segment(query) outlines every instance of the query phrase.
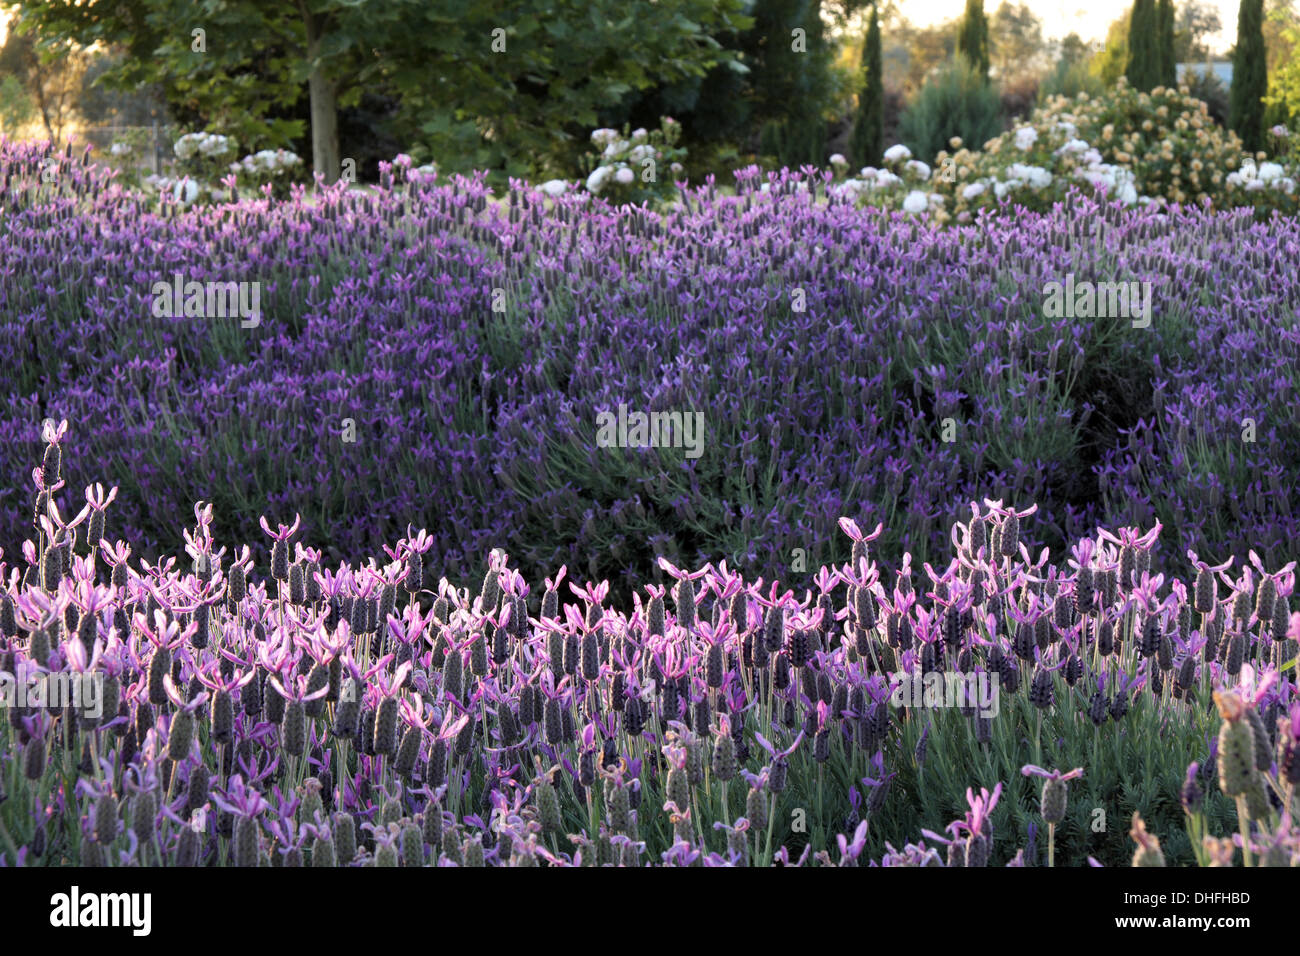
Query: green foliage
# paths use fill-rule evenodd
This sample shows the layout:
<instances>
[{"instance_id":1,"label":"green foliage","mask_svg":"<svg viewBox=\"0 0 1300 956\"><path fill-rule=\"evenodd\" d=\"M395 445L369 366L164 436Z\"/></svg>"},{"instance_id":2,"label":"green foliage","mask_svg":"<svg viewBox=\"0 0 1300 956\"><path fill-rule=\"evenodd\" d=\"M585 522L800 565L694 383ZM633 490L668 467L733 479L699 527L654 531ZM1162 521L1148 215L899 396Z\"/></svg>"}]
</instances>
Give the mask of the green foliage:
<instances>
[{"instance_id":1,"label":"green foliage","mask_svg":"<svg viewBox=\"0 0 1300 956\"><path fill-rule=\"evenodd\" d=\"M900 117L899 139L917 155L929 159L945 149L952 137L957 136L975 149L1002 131L1001 104L997 90L986 82L978 68L961 56L925 85Z\"/></svg>"},{"instance_id":2,"label":"green foliage","mask_svg":"<svg viewBox=\"0 0 1300 956\"><path fill-rule=\"evenodd\" d=\"M1264 138L1263 119L1264 107L1263 100L1267 92L1266 51L1263 33L1263 0L1242 0L1239 11L1237 40L1234 56L1233 82L1231 87L1229 116L1231 129L1237 133L1247 150L1254 151L1262 147Z\"/></svg>"},{"instance_id":3,"label":"green foliage","mask_svg":"<svg viewBox=\"0 0 1300 956\"><path fill-rule=\"evenodd\" d=\"M222 129L250 148L291 146L307 131L302 108L310 69L304 12L323 24L319 63L339 109L355 108L364 93L392 94L402 105L391 130L407 143L421 142L448 171L487 167L498 176L556 169L569 173L578 165L585 133L598 124L598 111L618 104L631 91L703 77L712 67L735 60L735 53L722 48L713 34L745 26L741 0L663 0L631 9L621 0L556 0L543 12L520 0L375 0L359 6L350 0L312 0L303 4L270 4L257 0L236 0L204 6L205 51L193 50L194 8L190 0L2 0L45 43L64 38L123 50L123 62L100 81L122 89L159 82L171 112L187 126Z\"/></svg>"},{"instance_id":4,"label":"green foliage","mask_svg":"<svg viewBox=\"0 0 1300 956\"><path fill-rule=\"evenodd\" d=\"M1206 103L1211 117L1219 126L1227 128L1229 112L1229 90L1212 69L1194 68L1186 71L1182 84L1193 97Z\"/></svg>"},{"instance_id":5,"label":"green foliage","mask_svg":"<svg viewBox=\"0 0 1300 956\"><path fill-rule=\"evenodd\" d=\"M1090 70L1086 61L1061 58L1039 87L1038 95L1039 103L1044 103L1053 96L1060 95L1072 100L1082 92L1093 98L1104 93L1107 87L1102 79Z\"/></svg>"},{"instance_id":6,"label":"green foliage","mask_svg":"<svg viewBox=\"0 0 1300 956\"><path fill-rule=\"evenodd\" d=\"M1107 87L1112 87L1125 72L1128 63L1129 51L1129 18L1121 17L1112 23L1108 29L1104 50L1091 60L1090 69L1102 82Z\"/></svg>"},{"instance_id":7,"label":"green foliage","mask_svg":"<svg viewBox=\"0 0 1300 956\"><path fill-rule=\"evenodd\" d=\"M831 47L826 38L817 0L759 0L754 7L755 29L763 39L750 72L754 79L753 96L758 114L769 117L762 126L759 148L761 154L780 165L793 168L803 164L820 164L824 159L827 125L825 111L834 94Z\"/></svg>"},{"instance_id":8,"label":"green foliage","mask_svg":"<svg viewBox=\"0 0 1300 956\"><path fill-rule=\"evenodd\" d=\"M1131 700L1128 714L1098 730L1086 716L1088 697L1097 687L1082 680L1071 689L1058 674L1052 678L1055 706L1042 713L1031 705L1024 691L1000 694L1001 709L992 725L992 738L986 745L977 742L972 720L951 709L922 711L902 725L892 766L898 768L890 799L872 824L872 832L920 834L922 828L938 833L968 811L964 786L992 788L1000 780L1006 789L992 818L996 837L991 864L1000 867L1021 847L1027 848L1025 865L1047 865L1047 829L1040 815L1041 779L1021 775L1024 763L1065 770L1083 766L1085 776L1070 783L1066 819L1056 830L1055 865L1086 866L1090 855L1106 866L1127 866L1132 852L1126 825L1136 810L1161 837L1169 866L1195 866L1196 859L1183 833L1184 814L1177 798L1191 754L1204 766L1208 761L1208 740L1213 738L1219 723L1206 693L1189 707L1170 700L1168 689L1159 701L1144 689ZM1203 777L1206 816L1212 833L1231 833L1236 821L1231 802ZM925 762L897 758L912 754L926 724L930 724ZM1033 853L1028 851L1030 824L1038 828Z\"/></svg>"},{"instance_id":9,"label":"green foliage","mask_svg":"<svg viewBox=\"0 0 1300 956\"><path fill-rule=\"evenodd\" d=\"M991 34L995 39L990 54L993 65L997 68L997 75L1004 80L1009 76L1035 73L1044 51L1044 41L1041 21L1025 2L1013 5L1007 0L1002 0L992 17Z\"/></svg>"},{"instance_id":10,"label":"green foliage","mask_svg":"<svg viewBox=\"0 0 1300 956\"><path fill-rule=\"evenodd\" d=\"M967 0L965 11L957 37L957 53L973 64L981 80L987 82L990 63L988 23L983 10L983 0Z\"/></svg>"},{"instance_id":11,"label":"green foliage","mask_svg":"<svg viewBox=\"0 0 1300 956\"><path fill-rule=\"evenodd\" d=\"M1132 87L1142 92L1147 92L1161 84L1161 55L1159 39L1160 16L1155 0L1135 0L1130 16L1128 34L1129 40L1125 76Z\"/></svg>"},{"instance_id":12,"label":"green foliage","mask_svg":"<svg viewBox=\"0 0 1300 956\"><path fill-rule=\"evenodd\" d=\"M6 74L0 81L0 130L10 135L31 120L36 111L35 104L19 79L12 74Z\"/></svg>"},{"instance_id":13,"label":"green foliage","mask_svg":"<svg viewBox=\"0 0 1300 956\"><path fill-rule=\"evenodd\" d=\"M1289 58L1280 63L1269 79L1269 90L1265 101L1269 110L1265 125L1283 124L1293 126L1300 115L1300 20L1290 20L1282 29L1282 37L1291 44Z\"/></svg>"},{"instance_id":14,"label":"green foliage","mask_svg":"<svg viewBox=\"0 0 1300 956\"><path fill-rule=\"evenodd\" d=\"M850 140L850 162L855 167L878 165L883 149L884 106L883 67L880 27L877 8L873 3L869 16L869 25L863 51L863 87L859 97L859 105Z\"/></svg>"},{"instance_id":15,"label":"green foliage","mask_svg":"<svg viewBox=\"0 0 1300 956\"><path fill-rule=\"evenodd\" d=\"M678 193L675 183L680 177L688 151L679 145L681 137L681 124L671 117L662 117L659 128L647 131L644 127L633 131L625 125L620 136L616 130L603 129L593 132L592 141L597 150L588 155L586 165L588 171L587 188L614 203L639 205L646 202L664 202L676 198Z\"/></svg>"},{"instance_id":16,"label":"green foliage","mask_svg":"<svg viewBox=\"0 0 1300 956\"><path fill-rule=\"evenodd\" d=\"M1158 18L1158 64L1159 68L1158 85L1169 87L1176 85L1175 34L1173 0L1160 0L1157 8Z\"/></svg>"}]
</instances>

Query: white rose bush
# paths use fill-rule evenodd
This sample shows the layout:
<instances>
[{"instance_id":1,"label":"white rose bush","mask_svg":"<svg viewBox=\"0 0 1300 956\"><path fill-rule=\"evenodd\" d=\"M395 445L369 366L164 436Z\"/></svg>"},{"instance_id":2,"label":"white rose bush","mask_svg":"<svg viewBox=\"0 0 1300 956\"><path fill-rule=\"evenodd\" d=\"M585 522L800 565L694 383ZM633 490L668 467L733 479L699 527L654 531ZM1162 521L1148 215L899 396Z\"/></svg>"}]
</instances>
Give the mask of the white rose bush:
<instances>
[{"instance_id":1,"label":"white rose bush","mask_svg":"<svg viewBox=\"0 0 1300 956\"><path fill-rule=\"evenodd\" d=\"M835 180L830 194L943 222L969 223L982 210L1006 202L1037 211L1047 211L1077 191L1087 194L1097 190L1125 206L1208 203L1216 207L1250 206L1264 219L1275 209L1289 215L1300 211L1300 154L1285 126L1272 129L1275 155L1246 153L1236 135L1216 126L1203 103L1184 91L1160 87L1142 94L1121 80L1115 89L1100 97L1052 98L1023 121L974 150L956 138L930 162L914 156L905 144L895 144L883 153L885 169L863 168L856 177L845 177L845 164L829 163Z\"/></svg>"},{"instance_id":2,"label":"white rose bush","mask_svg":"<svg viewBox=\"0 0 1300 956\"><path fill-rule=\"evenodd\" d=\"M682 177L686 149L677 145L681 137L681 124L671 117L663 117L657 130L623 128L622 132L607 128L595 129L590 136L595 151L588 155L587 165L589 169L583 185L587 192L603 197L617 205L628 203L638 205L644 202L666 203L676 199L676 181ZM551 180L541 188L549 195L560 195L559 180Z\"/></svg>"}]
</instances>

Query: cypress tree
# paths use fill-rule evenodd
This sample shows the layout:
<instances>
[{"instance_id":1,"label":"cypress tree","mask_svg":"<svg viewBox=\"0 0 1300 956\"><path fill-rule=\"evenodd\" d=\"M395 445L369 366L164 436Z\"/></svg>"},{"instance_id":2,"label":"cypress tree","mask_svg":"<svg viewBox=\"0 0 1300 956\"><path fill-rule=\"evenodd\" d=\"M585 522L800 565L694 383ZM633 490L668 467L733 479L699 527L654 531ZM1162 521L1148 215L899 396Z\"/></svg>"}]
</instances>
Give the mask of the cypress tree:
<instances>
[{"instance_id":1,"label":"cypress tree","mask_svg":"<svg viewBox=\"0 0 1300 956\"><path fill-rule=\"evenodd\" d=\"M1229 108L1229 126L1240 137L1246 149L1252 152L1262 149L1264 106L1262 100L1267 91L1266 52L1263 30L1263 0L1242 0L1239 10L1237 39L1233 61L1233 72Z\"/></svg>"},{"instance_id":2,"label":"cypress tree","mask_svg":"<svg viewBox=\"0 0 1300 956\"><path fill-rule=\"evenodd\" d=\"M990 63L988 26L983 7L983 0L967 0L965 11L957 39L957 53L965 58L975 67L981 78L987 81Z\"/></svg>"},{"instance_id":3,"label":"cypress tree","mask_svg":"<svg viewBox=\"0 0 1300 956\"><path fill-rule=\"evenodd\" d=\"M880 29L877 6L873 3L869 12L870 19L862 56L863 63L864 85L860 95L859 106L850 141L851 163L856 168L879 163L883 152L883 112L884 108L883 83L883 66Z\"/></svg>"},{"instance_id":4,"label":"cypress tree","mask_svg":"<svg viewBox=\"0 0 1300 956\"><path fill-rule=\"evenodd\" d=\"M1139 91L1148 92L1160 83L1159 77L1161 71L1159 37L1159 25L1160 15L1155 5L1155 0L1135 0L1130 17L1129 40L1129 56L1125 74L1130 84Z\"/></svg>"},{"instance_id":5,"label":"cypress tree","mask_svg":"<svg viewBox=\"0 0 1300 956\"><path fill-rule=\"evenodd\" d=\"M1177 71L1175 51L1175 14L1173 0L1159 0L1158 10L1160 54L1160 73L1157 84L1170 88L1175 87L1177 82Z\"/></svg>"},{"instance_id":6,"label":"cypress tree","mask_svg":"<svg viewBox=\"0 0 1300 956\"><path fill-rule=\"evenodd\" d=\"M788 167L823 163L827 127L822 111L829 95L831 75L831 52L820 16L820 0L759 0L754 9L755 29L761 31L765 38L761 57L754 69L756 98L771 119L761 128L760 151ZM803 34L793 35L797 28Z\"/></svg>"}]
</instances>

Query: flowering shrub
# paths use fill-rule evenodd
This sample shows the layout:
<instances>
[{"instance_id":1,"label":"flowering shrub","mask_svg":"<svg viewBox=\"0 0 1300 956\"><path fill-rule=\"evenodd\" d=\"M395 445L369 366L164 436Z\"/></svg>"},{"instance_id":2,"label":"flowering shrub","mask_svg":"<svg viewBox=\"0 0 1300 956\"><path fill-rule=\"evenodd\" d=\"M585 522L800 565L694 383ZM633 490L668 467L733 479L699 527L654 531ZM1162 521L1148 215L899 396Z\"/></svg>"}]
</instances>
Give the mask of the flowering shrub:
<instances>
[{"instance_id":1,"label":"flowering shrub","mask_svg":"<svg viewBox=\"0 0 1300 956\"><path fill-rule=\"evenodd\" d=\"M945 197L930 190L931 168L924 162L913 158L909 147L897 143L885 151L883 157L886 168L863 167L857 177L839 178L848 163L840 156L831 157L831 164L836 173L836 181L828 189L829 194L853 202L885 209L897 206L910 215L935 211L941 219Z\"/></svg>"},{"instance_id":2,"label":"flowering shrub","mask_svg":"<svg viewBox=\"0 0 1300 956\"><path fill-rule=\"evenodd\" d=\"M240 186L259 190L266 185L271 185L274 197L283 199L288 197L289 184L302 168L304 162L296 153L282 149L266 149L250 155L235 163L230 164L229 169Z\"/></svg>"},{"instance_id":3,"label":"flowering shrub","mask_svg":"<svg viewBox=\"0 0 1300 956\"><path fill-rule=\"evenodd\" d=\"M237 151L237 144L231 137L203 132L183 134L175 143L173 149L177 162L173 175L158 184L161 189L170 184L184 202L192 202L200 196L207 198L216 195L217 183L229 167Z\"/></svg>"},{"instance_id":4,"label":"flowering shrub","mask_svg":"<svg viewBox=\"0 0 1300 956\"><path fill-rule=\"evenodd\" d=\"M1204 104L1185 91L1160 87L1142 94L1123 81L1103 96L1052 97L1025 122L974 149L956 141L934 157L934 169L950 168L951 174L933 179L932 192L923 208L918 198L895 188L859 190L865 200L904 209L905 196L914 210L930 209L936 222L970 222L976 213L1009 198L1017 206L1044 212L1066 199L1072 189L1104 189L1111 198L1127 205L1158 203L1194 204L1207 201L1216 206L1252 206L1264 218L1273 208L1290 215L1300 211L1296 182L1300 163L1283 148L1275 162L1245 154L1235 134L1221 130L1210 118ZM870 186L875 170L863 170L863 179ZM898 182L887 178L884 187L898 187Z\"/></svg>"},{"instance_id":5,"label":"flowering shrub","mask_svg":"<svg viewBox=\"0 0 1300 956\"><path fill-rule=\"evenodd\" d=\"M1221 597L1216 576L1232 566L1200 563L1192 586L1155 572L1151 554L1160 529L1101 531L1074 544L1064 566L1030 558L1020 524L1035 512L990 501L960 509L950 535L951 557L937 567L885 566L874 553L881 532L838 518L837 560L821 568L805 596L729 570L724 561L692 570L658 560L662 583L624 593L566 578L564 566L534 588L499 551L477 590L454 587L429 560L431 536L410 530L378 557L327 566L321 551L301 541L302 523L258 522L271 550L268 564L216 540L211 503L195 504L182 559L151 566L119 534L117 488L89 487L77 514L53 504L74 446L67 421L45 428L32 537L0 569L0 672L13 696L17 677L57 675L77 696L12 699L0 728L0 864L301 866L866 865L1012 866L1124 862L1130 851L1121 828L1088 826L1098 805L1123 820L1142 807L1153 833L1135 821L1141 865L1232 861L1232 845L1174 839L1181 814L1195 836L1240 830L1244 862L1299 863L1300 698L1280 665L1295 655L1300 615L1291 613L1295 562L1268 570L1254 553ZM1211 694L1224 718L1217 742L1218 788L1200 767L1213 772ZM893 847L917 831L934 843ZM931 677L919 701L906 682Z\"/></svg>"},{"instance_id":6,"label":"flowering shrub","mask_svg":"<svg viewBox=\"0 0 1300 956\"><path fill-rule=\"evenodd\" d=\"M641 128L630 132L626 125L622 133L612 129L598 129L592 132L591 141L598 151L588 155L589 172L584 186L591 193L600 195L617 204L628 203L635 205L648 201L666 201L677 197L675 178L681 174L687 153L686 148L677 146L681 136L681 125L671 117L662 117L660 129L651 131Z\"/></svg>"},{"instance_id":7,"label":"flowering shrub","mask_svg":"<svg viewBox=\"0 0 1300 956\"><path fill-rule=\"evenodd\" d=\"M128 129L121 135L113 140L108 149L97 154L95 159L105 163L117 171L116 182L124 186L138 189L146 187L141 173L144 166L144 157L153 145L154 131L143 128Z\"/></svg>"},{"instance_id":8,"label":"flowering shrub","mask_svg":"<svg viewBox=\"0 0 1300 956\"><path fill-rule=\"evenodd\" d=\"M301 157L291 151L282 149L264 150L248 155L237 161L232 161L237 152L236 142L231 137L203 132L184 134L174 143L175 167L166 175L149 175L142 183L186 205L198 201L211 202L229 199L231 185L263 193L266 186L275 198L288 199L290 183L304 165Z\"/></svg>"}]
</instances>

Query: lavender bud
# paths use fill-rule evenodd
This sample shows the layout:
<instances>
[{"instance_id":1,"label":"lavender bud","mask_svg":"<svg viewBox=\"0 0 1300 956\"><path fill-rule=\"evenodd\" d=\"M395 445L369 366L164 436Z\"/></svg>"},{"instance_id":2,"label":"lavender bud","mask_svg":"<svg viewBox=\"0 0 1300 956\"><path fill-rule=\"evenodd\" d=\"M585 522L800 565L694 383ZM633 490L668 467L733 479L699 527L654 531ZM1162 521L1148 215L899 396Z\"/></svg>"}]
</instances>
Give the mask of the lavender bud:
<instances>
[{"instance_id":1,"label":"lavender bud","mask_svg":"<svg viewBox=\"0 0 1300 956\"><path fill-rule=\"evenodd\" d=\"M676 591L677 613L677 620L678 624L689 631L694 628L696 612L696 601L693 581L689 578L684 578L678 584Z\"/></svg>"},{"instance_id":2,"label":"lavender bud","mask_svg":"<svg viewBox=\"0 0 1300 956\"><path fill-rule=\"evenodd\" d=\"M193 810L200 808L208 801L210 782L210 777L206 768L201 765L193 768L190 772L187 784L187 797L186 804L188 809Z\"/></svg>"},{"instance_id":3,"label":"lavender bud","mask_svg":"<svg viewBox=\"0 0 1300 956\"><path fill-rule=\"evenodd\" d=\"M335 858L344 865L351 863L355 858L357 849L355 823L353 819L349 814L340 812L334 815L332 829L333 847Z\"/></svg>"},{"instance_id":4,"label":"lavender bud","mask_svg":"<svg viewBox=\"0 0 1300 956\"><path fill-rule=\"evenodd\" d=\"M168 758L178 763L188 756L194 738L195 722L193 712L181 709L172 717L169 730L168 745Z\"/></svg>"},{"instance_id":5,"label":"lavender bud","mask_svg":"<svg viewBox=\"0 0 1300 956\"><path fill-rule=\"evenodd\" d=\"M752 787L747 792L746 803L746 817L754 830L759 831L766 829L768 822L768 805L766 795L762 790Z\"/></svg>"},{"instance_id":6,"label":"lavender bud","mask_svg":"<svg viewBox=\"0 0 1300 956\"><path fill-rule=\"evenodd\" d=\"M168 674L172 666L172 658L169 650L164 647L160 647L155 650L150 662L148 681L148 699L150 704L160 706L167 705L168 699L163 681Z\"/></svg>"},{"instance_id":7,"label":"lavender bud","mask_svg":"<svg viewBox=\"0 0 1300 956\"><path fill-rule=\"evenodd\" d=\"M403 736L394 761L394 771L400 776L408 779L412 776L419 755L421 740L421 732L419 728L412 727L407 730Z\"/></svg>"},{"instance_id":8,"label":"lavender bud","mask_svg":"<svg viewBox=\"0 0 1300 956\"><path fill-rule=\"evenodd\" d=\"M398 730L397 726L398 712L398 700L394 697L386 697L380 701L375 720L375 734L374 749L376 754L390 756L396 753L398 742Z\"/></svg>"},{"instance_id":9,"label":"lavender bud","mask_svg":"<svg viewBox=\"0 0 1300 956\"><path fill-rule=\"evenodd\" d=\"M1213 572L1206 568L1198 569L1194 587L1194 598L1193 605L1196 611L1204 615L1213 611L1217 601L1217 581Z\"/></svg>"},{"instance_id":10,"label":"lavender bud","mask_svg":"<svg viewBox=\"0 0 1300 956\"><path fill-rule=\"evenodd\" d=\"M1044 781L1040 804L1040 813L1045 823L1052 824L1059 824L1064 820L1067 807L1067 784L1062 780L1047 777Z\"/></svg>"},{"instance_id":11,"label":"lavender bud","mask_svg":"<svg viewBox=\"0 0 1300 956\"><path fill-rule=\"evenodd\" d=\"M289 573L288 544L283 540L276 540L272 546L271 561L272 576L276 581L288 582Z\"/></svg>"},{"instance_id":12,"label":"lavender bud","mask_svg":"<svg viewBox=\"0 0 1300 956\"><path fill-rule=\"evenodd\" d=\"M156 818L158 813L157 796L153 790L138 792L131 800L132 829L141 846L150 844L154 838L156 827Z\"/></svg>"},{"instance_id":13,"label":"lavender bud","mask_svg":"<svg viewBox=\"0 0 1300 956\"><path fill-rule=\"evenodd\" d=\"M105 794L100 796L96 802L94 820L94 839L100 844L107 846L112 844L116 838L119 820L118 813L118 804L111 794Z\"/></svg>"},{"instance_id":14,"label":"lavender bud","mask_svg":"<svg viewBox=\"0 0 1300 956\"><path fill-rule=\"evenodd\" d=\"M284 708L281 729L281 741L284 751L293 756L301 756L305 752L307 731L307 720L303 701L294 700L288 702Z\"/></svg>"},{"instance_id":15,"label":"lavender bud","mask_svg":"<svg viewBox=\"0 0 1300 956\"><path fill-rule=\"evenodd\" d=\"M229 600L235 604L242 602L246 595L246 576L244 566L238 564L231 567L227 577L227 592Z\"/></svg>"},{"instance_id":16,"label":"lavender bud","mask_svg":"<svg viewBox=\"0 0 1300 956\"><path fill-rule=\"evenodd\" d=\"M782 648L784 634L784 610L780 607L770 607L767 612L764 623L764 644L769 654L774 654Z\"/></svg>"}]
</instances>

